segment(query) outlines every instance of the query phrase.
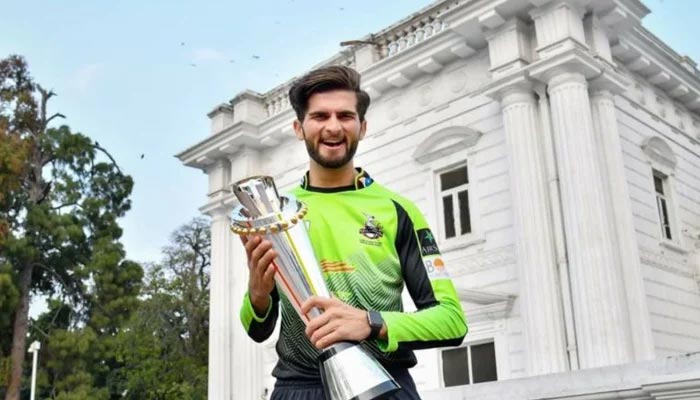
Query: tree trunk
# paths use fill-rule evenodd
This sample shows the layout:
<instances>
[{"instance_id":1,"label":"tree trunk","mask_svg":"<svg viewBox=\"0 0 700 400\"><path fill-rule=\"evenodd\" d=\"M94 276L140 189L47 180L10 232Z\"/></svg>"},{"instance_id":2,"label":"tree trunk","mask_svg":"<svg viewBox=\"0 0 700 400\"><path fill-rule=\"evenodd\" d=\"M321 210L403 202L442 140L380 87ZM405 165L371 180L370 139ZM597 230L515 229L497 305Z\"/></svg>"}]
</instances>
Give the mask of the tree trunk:
<instances>
[{"instance_id":1,"label":"tree trunk","mask_svg":"<svg viewBox=\"0 0 700 400\"><path fill-rule=\"evenodd\" d=\"M29 295L33 265L29 263L20 273L19 280L20 300L16 311L13 332L13 338L11 352L11 376L9 385L6 393L5 400L19 400L19 394L21 386L21 380L26 350L26 337L28 329L28 316L30 295Z\"/></svg>"}]
</instances>

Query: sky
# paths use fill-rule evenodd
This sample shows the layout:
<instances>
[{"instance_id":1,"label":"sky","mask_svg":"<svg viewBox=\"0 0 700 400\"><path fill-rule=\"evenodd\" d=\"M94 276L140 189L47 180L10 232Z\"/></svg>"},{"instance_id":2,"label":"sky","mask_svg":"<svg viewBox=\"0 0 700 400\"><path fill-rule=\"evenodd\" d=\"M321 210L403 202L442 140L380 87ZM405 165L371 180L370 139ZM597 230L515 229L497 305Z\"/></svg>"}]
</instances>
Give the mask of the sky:
<instances>
[{"instance_id":1,"label":"sky","mask_svg":"<svg viewBox=\"0 0 700 400\"><path fill-rule=\"evenodd\" d=\"M75 0L8 0L0 2L0 58L16 53L25 56L35 81L57 93L49 108L66 116L64 123L96 140L111 153L124 171L133 177L132 209L119 221L124 230L123 242L129 259L141 262L158 261L172 231L199 214L198 208L206 203L207 178L203 172L183 166L174 155L206 138L209 133L208 111L246 89L263 93L338 53L340 41L356 39L380 30L429 5L432 0L323 0L207 1L124 0L116 1ZM644 25L679 53L700 61L699 26L700 0L643 0L652 13L644 19Z\"/></svg>"}]
</instances>

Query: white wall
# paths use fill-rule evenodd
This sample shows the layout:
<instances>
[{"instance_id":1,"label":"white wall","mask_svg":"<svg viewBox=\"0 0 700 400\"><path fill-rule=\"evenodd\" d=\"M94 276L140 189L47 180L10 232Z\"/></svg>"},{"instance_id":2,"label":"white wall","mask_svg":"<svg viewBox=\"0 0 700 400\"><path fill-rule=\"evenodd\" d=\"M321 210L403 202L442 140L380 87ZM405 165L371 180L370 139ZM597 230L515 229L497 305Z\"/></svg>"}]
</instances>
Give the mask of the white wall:
<instances>
[{"instance_id":1,"label":"white wall","mask_svg":"<svg viewBox=\"0 0 700 400\"><path fill-rule=\"evenodd\" d=\"M662 246L652 175L652 165L641 147L643 141L652 136L660 137L670 146L677 160L675 171L673 196L678 232L688 229L697 231L700 227L700 155L698 141L692 138L698 134L697 116L689 112L638 76L627 73L634 80L628 92L616 99L619 128L622 141L625 165L643 268L643 274L657 358L697 351L700 347L700 293L696 279L697 270L691 258L692 244L685 234L680 234L678 246Z\"/></svg>"}]
</instances>

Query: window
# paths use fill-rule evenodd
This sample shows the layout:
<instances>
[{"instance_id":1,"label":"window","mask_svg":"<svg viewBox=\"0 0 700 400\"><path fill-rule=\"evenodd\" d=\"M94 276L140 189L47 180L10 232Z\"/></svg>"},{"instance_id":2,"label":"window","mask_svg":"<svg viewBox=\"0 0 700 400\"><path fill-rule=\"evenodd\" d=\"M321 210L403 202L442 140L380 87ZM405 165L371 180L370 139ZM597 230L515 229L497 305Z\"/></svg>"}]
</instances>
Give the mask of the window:
<instances>
[{"instance_id":1,"label":"window","mask_svg":"<svg viewBox=\"0 0 700 400\"><path fill-rule=\"evenodd\" d=\"M485 242L480 229L478 194L478 170L473 168L478 157L477 145L482 133L465 126L452 126L431 133L416 148L413 154L414 159L423 166L429 177L425 182L425 193L430 193L427 217L435 229L443 253Z\"/></svg>"},{"instance_id":2,"label":"window","mask_svg":"<svg viewBox=\"0 0 700 400\"><path fill-rule=\"evenodd\" d=\"M439 174L442 218L442 225L444 238L448 239L467 234L472 232L471 220L469 206L469 183L467 166L463 165L459 167Z\"/></svg>"},{"instance_id":3,"label":"window","mask_svg":"<svg viewBox=\"0 0 700 400\"><path fill-rule=\"evenodd\" d=\"M456 348L443 350L441 353L442 359L442 370L443 382L445 387L458 386L497 380L497 372L494 342L487 342L487 343L473 344Z\"/></svg>"},{"instance_id":4,"label":"window","mask_svg":"<svg viewBox=\"0 0 700 400\"><path fill-rule=\"evenodd\" d=\"M677 158L671 146L661 137L653 136L646 139L642 144L642 150L647 156L647 160L651 167L651 181L649 185L653 185L653 197L648 198L650 202L655 200L658 220L659 245L680 254L687 254L688 250L681 234L677 193L675 186Z\"/></svg>"},{"instance_id":5,"label":"window","mask_svg":"<svg viewBox=\"0 0 700 400\"><path fill-rule=\"evenodd\" d=\"M653 175L654 186L661 233L661 237L668 240L673 240L673 232L671 224L671 219L669 215L669 206L668 195L670 192L668 187L669 185L667 176L658 171L654 170Z\"/></svg>"}]
</instances>

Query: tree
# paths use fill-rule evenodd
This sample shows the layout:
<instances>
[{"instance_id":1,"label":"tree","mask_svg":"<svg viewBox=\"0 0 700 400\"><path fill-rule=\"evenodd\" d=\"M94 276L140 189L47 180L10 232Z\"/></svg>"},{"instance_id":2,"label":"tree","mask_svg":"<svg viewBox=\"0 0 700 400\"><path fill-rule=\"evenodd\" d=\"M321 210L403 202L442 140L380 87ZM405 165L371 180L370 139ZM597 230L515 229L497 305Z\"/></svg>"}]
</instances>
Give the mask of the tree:
<instances>
[{"instance_id":1,"label":"tree","mask_svg":"<svg viewBox=\"0 0 700 400\"><path fill-rule=\"evenodd\" d=\"M0 202L0 220L4 227L0 248L0 288L10 288L0 308L11 312L12 335L10 343L0 342L3 357L9 352L10 367L5 400L18 400L27 339L29 302L32 293L61 296L72 311L68 328L87 327L97 335L116 335L122 322L129 318L129 311L135 305L142 275L141 266L124 259L125 253L119 241L122 232L116 221L130 209L129 196L133 186L132 178L122 172L110 154L87 136L74 132L67 126L52 127L52 121L63 116L57 113L49 116L47 106L54 93L33 82L24 59L18 56L11 56L0 61L0 184L8 188ZM89 336L89 331L80 333Z\"/></svg>"},{"instance_id":2,"label":"tree","mask_svg":"<svg viewBox=\"0 0 700 400\"><path fill-rule=\"evenodd\" d=\"M161 263L151 265L148 271L141 304L119 336L120 348L118 352L121 361L129 368L122 369L121 378L125 383L125 397L129 399L206 399L208 347L210 240L209 222L201 218L196 218L181 227L172 234L170 244L163 250L164 258Z\"/></svg>"}]
</instances>

